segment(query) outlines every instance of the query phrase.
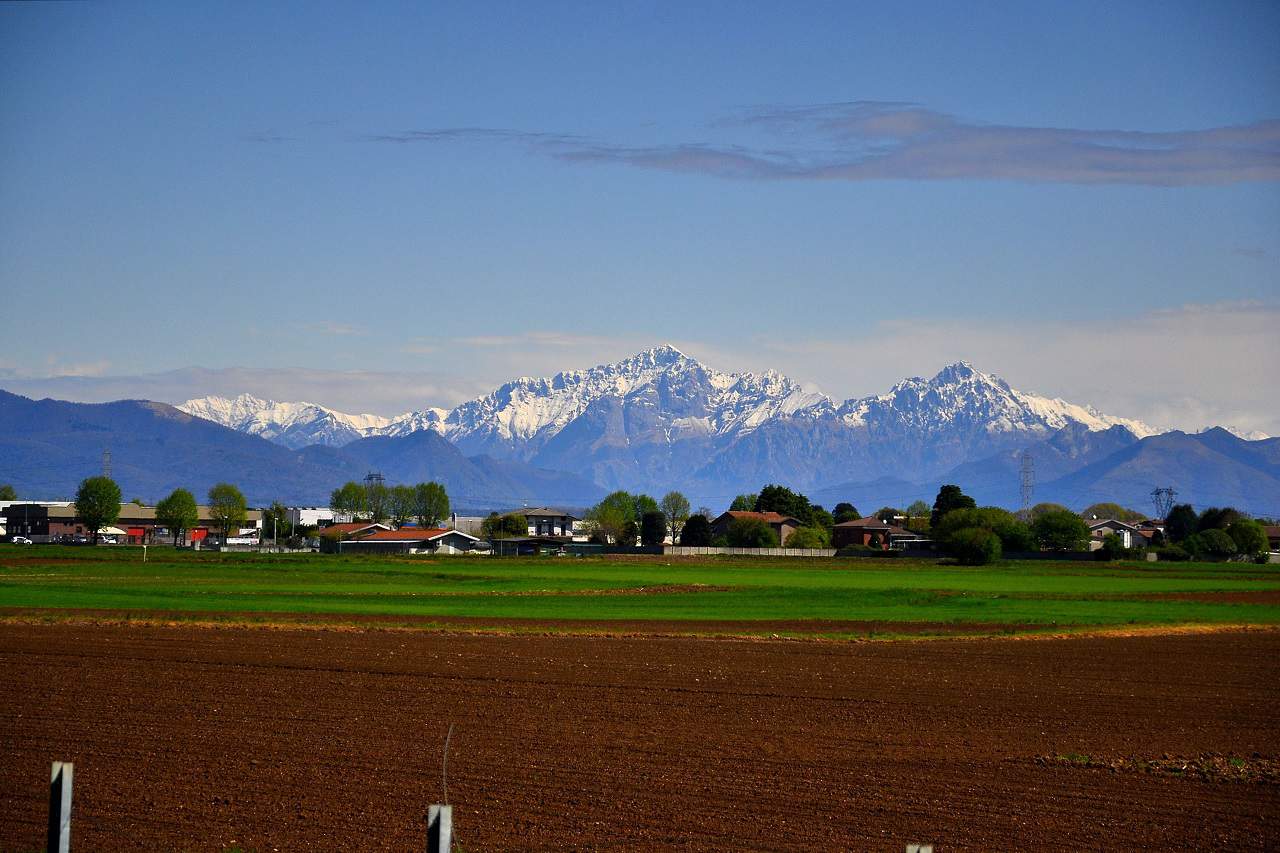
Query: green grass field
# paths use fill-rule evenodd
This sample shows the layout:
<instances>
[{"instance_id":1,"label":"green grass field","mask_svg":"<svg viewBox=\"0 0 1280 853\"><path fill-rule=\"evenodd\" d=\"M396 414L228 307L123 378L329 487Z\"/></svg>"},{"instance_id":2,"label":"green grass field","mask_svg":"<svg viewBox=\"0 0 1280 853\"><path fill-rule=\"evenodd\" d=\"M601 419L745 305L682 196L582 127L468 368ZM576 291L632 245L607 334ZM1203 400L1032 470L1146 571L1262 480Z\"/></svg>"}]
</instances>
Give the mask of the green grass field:
<instances>
[{"instance_id":1,"label":"green grass field","mask_svg":"<svg viewBox=\"0 0 1280 853\"><path fill-rule=\"evenodd\" d=\"M236 614L338 614L358 623L361 616L405 617L406 621L443 617L491 619L635 621L656 620L689 622L802 620L973 624L975 634L1024 625L1023 630L1142 625L1280 624L1280 566L1247 564L1012 562L981 569L907 560L742 558L670 559L422 557L220 554L152 547L144 565L141 549L0 545L0 605L10 615L38 610L94 609L137 615L156 612L225 617ZM1196 599L1155 598L1162 594L1196 594Z\"/></svg>"}]
</instances>

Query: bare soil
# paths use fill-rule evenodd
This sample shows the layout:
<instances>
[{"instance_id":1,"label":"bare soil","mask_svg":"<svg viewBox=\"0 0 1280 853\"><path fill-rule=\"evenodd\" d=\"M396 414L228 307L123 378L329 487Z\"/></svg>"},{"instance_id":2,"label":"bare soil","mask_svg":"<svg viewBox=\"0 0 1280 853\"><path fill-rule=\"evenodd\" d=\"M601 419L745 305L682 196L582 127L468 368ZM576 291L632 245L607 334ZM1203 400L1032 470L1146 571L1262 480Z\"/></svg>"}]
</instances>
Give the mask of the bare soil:
<instances>
[{"instance_id":1,"label":"bare soil","mask_svg":"<svg viewBox=\"0 0 1280 853\"><path fill-rule=\"evenodd\" d=\"M582 619L548 619L478 616L313 613L187 611L0 607L0 623L32 624L53 622L114 625L135 624L282 627L372 627L520 633L572 633L595 636L722 637L792 636L809 638L826 636L878 638L889 636L988 636L1053 630L1043 625L1031 623L955 622L860 620L676 620L640 619L616 620Z\"/></svg>"},{"instance_id":2,"label":"bare soil","mask_svg":"<svg viewBox=\"0 0 1280 853\"><path fill-rule=\"evenodd\" d=\"M1280 631L1253 631L1009 641L944 639L925 643L849 643L553 636L500 636L381 630L345 631L55 623L0 625L0 851L42 848L50 760L75 761L74 841L78 849L422 850L426 805L442 800L441 746L452 723L447 792L462 849L710 849L901 850L906 842L933 841L937 849L1269 849L1280 845L1280 789L1271 773L1173 773L1167 763L1192 756L1212 767L1274 768L1280 756Z\"/></svg>"}]
</instances>

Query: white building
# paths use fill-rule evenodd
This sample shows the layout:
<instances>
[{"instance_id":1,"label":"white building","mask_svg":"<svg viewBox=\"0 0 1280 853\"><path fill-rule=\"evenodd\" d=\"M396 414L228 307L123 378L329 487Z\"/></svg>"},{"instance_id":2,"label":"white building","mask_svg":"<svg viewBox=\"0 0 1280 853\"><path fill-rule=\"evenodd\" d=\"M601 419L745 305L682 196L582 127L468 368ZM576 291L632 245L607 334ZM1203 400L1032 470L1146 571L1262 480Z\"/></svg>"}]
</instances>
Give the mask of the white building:
<instances>
[{"instance_id":1,"label":"white building","mask_svg":"<svg viewBox=\"0 0 1280 853\"><path fill-rule=\"evenodd\" d=\"M286 518L293 526L318 526L322 524L341 523L350 523L353 519L349 513L336 513L328 507L289 507L286 512Z\"/></svg>"}]
</instances>

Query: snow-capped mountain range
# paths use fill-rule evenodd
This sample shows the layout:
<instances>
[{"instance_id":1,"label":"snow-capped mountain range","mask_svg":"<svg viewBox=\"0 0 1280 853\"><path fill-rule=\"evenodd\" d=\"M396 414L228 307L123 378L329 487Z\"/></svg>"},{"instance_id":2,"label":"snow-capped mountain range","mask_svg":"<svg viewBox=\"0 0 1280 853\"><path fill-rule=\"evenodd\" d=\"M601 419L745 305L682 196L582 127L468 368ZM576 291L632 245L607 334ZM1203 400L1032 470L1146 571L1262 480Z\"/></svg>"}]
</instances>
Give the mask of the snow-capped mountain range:
<instances>
[{"instance_id":1,"label":"snow-capped mountain range","mask_svg":"<svg viewBox=\"0 0 1280 853\"><path fill-rule=\"evenodd\" d=\"M526 448L548 442L602 399L626 399L682 385L698 389L699 412L670 418L670 435L743 435L774 419L789 417L835 417L851 428L895 422L903 429L932 433L956 424L981 422L988 433L1048 432L1076 422L1097 431L1121 424L1140 438L1159 432L1140 421L1109 416L1090 407L1016 391L998 377L978 371L965 361L950 365L931 379L912 377L897 384L885 394L838 402L818 392L810 391L778 372L731 374L713 370L665 344L612 364L561 373L549 378L521 377L452 410L430 408L393 417L345 413L313 403L264 400L245 393L235 398L212 396L189 400L176 406L184 412L294 448L316 444L338 447L369 435L403 435L422 429L433 429L456 442Z\"/></svg>"},{"instance_id":2,"label":"snow-capped mountain range","mask_svg":"<svg viewBox=\"0 0 1280 853\"><path fill-rule=\"evenodd\" d=\"M538 378L522 377L451 410L427 409L389 418L366 414L350 415L311 403L283 403L242 395L234 399L211 397L187 401L178 407L187 413L294 448L317 444L340 447L361 438L378 435L401 436L425 429L437 431L467 454L483 454L581 474L608 488L687 488L704 495L779 478L806 487L862 476L927 477L981 457L1043 439L1069 425L1100 432L1119 425L1136 440L1159 432L1140 421L1110 416L1086 406L1021 392L964 362L949 365L932 378L910 377L881 395L838 401L809 389L777 372L723 374L664 344L615 363Z\"/></svg>"}]
</instances>

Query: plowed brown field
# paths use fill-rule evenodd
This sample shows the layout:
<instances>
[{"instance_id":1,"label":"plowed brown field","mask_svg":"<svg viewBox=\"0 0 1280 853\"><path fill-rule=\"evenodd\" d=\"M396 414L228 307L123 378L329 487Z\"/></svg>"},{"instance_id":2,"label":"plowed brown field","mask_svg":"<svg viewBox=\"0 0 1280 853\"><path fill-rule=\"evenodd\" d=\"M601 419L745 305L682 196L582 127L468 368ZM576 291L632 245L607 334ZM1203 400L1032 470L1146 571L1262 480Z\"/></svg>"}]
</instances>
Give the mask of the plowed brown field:
<instances>
[{"instance_id":1,"label":"plowed brown field","mask_svg":"<svg viewBox=\"0 0 1280 853\"><path fill-rule=\"evenodd\" d=\"M1063 639L848 643L641 638L476 636L404 631L0 624L0 850L41 850L50 760L75 761L74 849L423 850L425 806L442 799L440 757L445 731L454 723L447 778L458 842L464 849L607 848L902 850L906 841L934 841L940 849L1267 849L1280 845L1280 785L1168 772L1169 760L1213 754L1273 767L1280 756L1280 631ZM1090 761L1162 759L1161 772L1071 765L1057 756L1088 756Z\"/></svg>"}]
</instances>

